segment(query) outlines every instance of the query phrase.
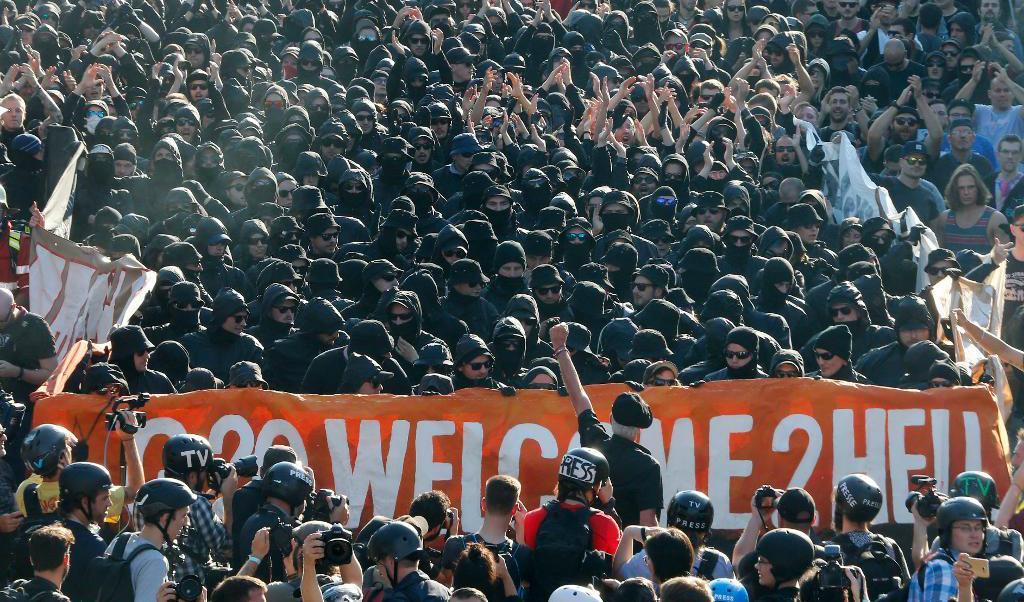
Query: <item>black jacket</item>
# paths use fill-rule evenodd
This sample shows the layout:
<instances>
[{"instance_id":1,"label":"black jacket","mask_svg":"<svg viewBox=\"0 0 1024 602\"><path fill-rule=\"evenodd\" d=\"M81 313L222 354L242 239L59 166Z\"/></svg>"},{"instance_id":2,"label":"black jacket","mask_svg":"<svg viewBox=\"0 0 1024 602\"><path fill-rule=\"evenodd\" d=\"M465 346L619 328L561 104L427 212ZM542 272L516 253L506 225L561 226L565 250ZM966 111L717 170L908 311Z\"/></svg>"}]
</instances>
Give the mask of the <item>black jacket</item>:
<instances>
[{"instance_id":1,"label":"black jacket","mask_svg":"<svg viewBox=\"0 0 1024 602\"><path fill-rule=\"evenodd\" d=\"M203 367L208 369L218 378L226 382L228 381L230 367L240 361L250 361L262 365L263 347L255 337L244 333L236 337L218 326L199 332L195 332L185 336L181 342L189 353L191 364L195 367Z\"/></svg>"}]
</instances>

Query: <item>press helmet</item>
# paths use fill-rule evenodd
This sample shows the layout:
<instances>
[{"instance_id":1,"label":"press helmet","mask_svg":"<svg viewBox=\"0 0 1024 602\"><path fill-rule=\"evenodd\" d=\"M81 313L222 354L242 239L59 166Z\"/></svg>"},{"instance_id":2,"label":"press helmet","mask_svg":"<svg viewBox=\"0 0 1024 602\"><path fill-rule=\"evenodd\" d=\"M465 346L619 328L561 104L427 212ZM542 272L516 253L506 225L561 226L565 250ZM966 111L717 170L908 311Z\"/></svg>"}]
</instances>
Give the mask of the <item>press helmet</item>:
<instances>
[{"instance_id":1,"label":"press helmet","mask_svg":"<svg viewBox=\"0 0 1024 602\"><path fill-rule=\"evenodd\" d=\"M609 477L610 469L607 459L601 452L595 449L586 447L581 447L570 450L564 455L559 468L559 482L569 483L585 489L597 488Z\"/></svg>"},{"instance_id":2,"label":"press helmet","mask_svg":"<svg viewBox=\"0 0 1024 602\"><path fill-rule=\"evenodd\" d=\"M285 502L294 510L307 500L314 487L313 480L305 470L297 464L292 462L279 462L269 469L261 482L261 490L264 496L276 498Z\"/></svg>"},{"instance_id":3,"label":"press helmet","mask_svg":"<svg viewBox=\"0 0 1024 602\"><path fill-rule=\"evenodd\" d=\"M684 530L703 532L710 531L714 518L714 508L709 496L699 491L691 490L677 492L671 500L668 507L668 525Z\"/></svg>"},{"instance_id":4,"label":"press helmet","mask_svg":"<svg viewBox=\"0 0 1024 602\"><path fill-rule=\"evenodd\" d=\"M981 471L966 471L957 475L949 489L949 497L967 496L978 500L990 513L992 509L999 508L1000 501L996 484L994 480L988 473Z\"/></svg>"},{"instance_id":5,"label":"press helmet","mask_svg":"<svg viewBox=\"0 0 1024 602\"><path fill-rule=\"evenodd\" d=\"M169 438L163 448L163 461L166 475L186 482L188 473L197 472L209 469L213 459L213 453L209 442L203 437L192 434L179 434Z\"/></svg>"},{"instance_id":6,"label":"press helmet","mask_svg":"<svg viewBox=\"0 0 1024 602\"><path fill-rule=\"evenodd\" d=\"M195 494L186 484L179 480L171 478L158 478L145 483L139 490L136 496L136 508L146 520L151 522L155 519L166 513L190 506L197 498Z\"/></svg>"},{"instance_id":7,"label":"press helmet","mask_svg":"<svg viewBox=\"0 0 1024 602\"><path fill-rule=\"evenodd\" d=\"M749 602L749 596L746 590L738 580L727 578L720 578L712 580L709 584L714 602Z\"/></svg>"},{"instance_id":8,"label":"press helmet","mask_svg":"<svg viewBox=\"0 0 1024 602\"><path fill-rule=\"evenodd\" d=\"M865 522L873 520L882 509L883 499L881 488L872 478L864 474L851 474L840 480L836 487L835 504L837 514L858 522Z\"/></svg>"},{"instance_id":9,"label":"press helmet","mask_svg":"<svg viewBox=\"0 0 1024 602\"><path fill-rule=\"evenodd\" d=\"M375 563L389 557L397 561L420 555L423 549L421 536L414 526L402 521L391 521L378 529L371 537L367 545L367 556L370 561Z\"/></svg>"}]
</instances>

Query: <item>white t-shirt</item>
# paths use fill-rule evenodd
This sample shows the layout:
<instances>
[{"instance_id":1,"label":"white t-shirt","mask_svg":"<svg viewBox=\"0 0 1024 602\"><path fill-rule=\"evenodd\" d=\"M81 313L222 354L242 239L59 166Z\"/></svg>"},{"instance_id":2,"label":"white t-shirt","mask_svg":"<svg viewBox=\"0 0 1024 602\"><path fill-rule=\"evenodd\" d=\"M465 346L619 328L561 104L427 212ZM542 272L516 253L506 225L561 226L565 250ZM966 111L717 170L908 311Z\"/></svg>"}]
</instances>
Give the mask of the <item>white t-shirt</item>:
<instances>
[{"instance_id":1,"label":"white t-shirt","mask_svg":"<svg viewBox=\"0 0 1024 602\"><path fill-rule=\"evenodd\" d=\"M132 585L135 593L134 602L152 602L156 599L158 591L166 579L169 571L169 563L163 554L157 550L149 550L141 553L132 561L131 566ZM153 545L144 539L138 533L134 533L130 537L125 549L124 557L128 557L135 549L142 545ZM111 553L117 539L108 546L107 553Z\"/></svg>"},{"instance_id":2,"label":"white t-shirt","mask_svg":"<svg viewBox=\"0 0 1024 602\"><path fill-rule=\"evenodd\" d=\"M717 559L712 572L712 579L725 578L734 578L732 563L726 555L717 549L701 548L697 553L691 574L695 575L701 564L702 552L706 551L715 555ZM646 550L641 550L622 566L621 572L623 578L642 577L651 580L653 576L646 562Z\"/></svg>"},{"instance_id":3,"label":"white t-shirt","mask_svg":"<svg viewBox=\"0 0 1024 602\"><path fill-rule=\"evenodd\" d=\"M1005 111L995 111L990 105L976 104L975 109L975 115L976 135L984 136L997 145L999 140L1010 133L1024 138L1024 119L1021 115L1022 105L1014 105Z\"/></svg>"}]
</instances>

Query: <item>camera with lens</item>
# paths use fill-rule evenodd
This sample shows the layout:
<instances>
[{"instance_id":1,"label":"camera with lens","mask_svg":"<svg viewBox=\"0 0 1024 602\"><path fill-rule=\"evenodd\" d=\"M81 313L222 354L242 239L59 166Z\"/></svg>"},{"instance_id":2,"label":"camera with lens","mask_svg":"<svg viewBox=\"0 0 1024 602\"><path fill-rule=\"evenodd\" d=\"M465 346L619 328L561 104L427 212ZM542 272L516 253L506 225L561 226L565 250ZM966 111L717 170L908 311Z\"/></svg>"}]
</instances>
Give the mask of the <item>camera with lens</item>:
<instances>
[{"instance_id":1,"label":"camera with lens","mask_svg":"<svg viewBox=\"0 0 1024 602\"><path fill-rule=\"evenodd\" d=\"M293 526L280 519L278 523L270 528L269 536L271 547L283 554L287 554L292 548L292 536Z\"/></svg>"},{"instance_id":2,"label":"camera with lens","mask_svg":"<svg viewBox=\"0 0 1024 602\"><path fill-rule=\"evenodd\" d=\"M353 549L352 542L353 536L352 532L346 529L340 524L334 524L331 529L321 533L321 539L324 544L324 562L329 565L345 565L352 561Z\"/></svg>"},{"instance_id":3,"label":"camera with lens","mask_svg":"<svg viewBox=\"0 0 1024 602\"><path fill-rule=\"evenodd\" d=\"M935 478L924 475L911 475L911 483L918 489L909 493L905 501L905 504L908 511L912 512L915 502L917 505L918 514L923 518L929 519L936 516L940 505L949 497L944 494L940 493L935 490L935 486L938 482Z\"/></svg>"},{"instance_id":4,"label":"camera with lens","mask_svg":"<svg viewBox=\"0 0 1024 602\"><path fill-rule=\"evenodd\" d=\"M136 396L120 397L113 401L111 412L105 414L107 431L112 431L118 428L127 434L134 434L140 429L145 427L147 422L147 416L145 412L140 411L150 401L150 395L146 393L140 393ZM126 417L127 413L132 413L138 426L128 425Z\"/></svg>"},{"instance_id":5,"label":"camera with lens","mask_svg":"<svg viewBox=\"0 0 1024 602\"><path fill-rule=\"evenodd\" d=\"M201 597L203 589L203 583L197 575L187 575L178 581L172 584L177 600L184 602L193 602L197 600Z\"/></svg>"},{"instance_id":6,"label":"camera with lens","mask_svg":"<svg viewBox=\"0 0 1024 602\"><path fill-rule=\"evenodd\" d=\"M785 492L766 484L761 486L755 491L754 500L754 505L760 509L771 509L775 507L779 498Z\"/></svg>"},{"instance_id":7,"label":"camera with lens","mask_svg":"<svg viewBox=\"0 0 1024 602\"><path fill-rule=\"evenodd\" d=\"M209 488L219 491L220 483L230 476L231 466L234 466L236 472L239 477L246 477L250 478L254 476L258 473L258 464L256 455L250 455L239 459L233 462L229 462L221 458L214 458L211 462L211 466L207 477Z\"/></svg>"},{"instance_id":8,"label":"camera with lens","mask_svg":"<svg viewBox=\"0 0 1024 602\"><path fill-rule=\"evenodd\" d=\"M346 497L340 494L336 494L332 489L319 489L311 495L311 499L307 506L304 518L308 521L321 521L331 523L335 521L330 517L334 510L346 503Z\"/></svg>"},{"instance_id":9,"label":"camera with lens","mask_svg":"<svg viewBox=\"0 0 1024 602\"><path fill-rule=\"evenodd\" d=\"M205 583L207 590L211 592L223 581L227 578L235 575L236 571L227 565L217 564L212 561L202 567L205 578Z\"/></svg>"},{"instance_id":10,"label":"camera with lens","mask_svg":"<svg viewBox=\"0 0 1024 602\"><path fill-rule=\"evenodd\" d=\"M11 394L6 392L0 392L0 428L11 431L17 429L24 415L26 408L24 404L16 402Z\"/></svg>"},{"instance_id":11,"label":"camera with lens","mask_svg":"<svg viewBox=\"0 0 1024 602\"><path fill-rule=\"evenodd\" d=\"M850 582L841 563L841 549L839 545L834 544L824 545L824 557L826 564L819 569L818 576L818 584L821 589L839 589L850 587Z\"/></svg>"}]
</instances>

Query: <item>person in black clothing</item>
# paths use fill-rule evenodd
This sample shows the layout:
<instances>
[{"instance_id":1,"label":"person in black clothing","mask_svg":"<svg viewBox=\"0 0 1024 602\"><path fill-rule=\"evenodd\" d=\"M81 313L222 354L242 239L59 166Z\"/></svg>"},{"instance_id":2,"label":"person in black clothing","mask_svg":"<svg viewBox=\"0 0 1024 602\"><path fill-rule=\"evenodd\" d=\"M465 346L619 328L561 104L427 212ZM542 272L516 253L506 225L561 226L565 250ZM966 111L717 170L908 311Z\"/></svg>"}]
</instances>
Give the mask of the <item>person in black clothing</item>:
<instances>
[{"instance_id":1,"label":"person in black clothing","mask_svg":"<svg viewBox=\"0 0 1024 602\"><path fill-rule=\"evenodd\" d=\"M392 521L380 527L370 538L367 544L367 557L370 562L375 563L376 573L384 579L382 585L389 588L384 595L385 600L405 600L411 602L447 602L450 597L450 590L439 583L430 579L427 574L419 570L419 562L424 553L421 535L413 525L403 521Z\"/></svg>"},{"instance_id":2,"label":"person in black clothing","mask_svg":"<svg viewBox=\"0 0 1024 602\"><path fill-rule=\"evenodd\" d=\"M423 329L424 316L417 293L406 290L392 289L382 295L374 317L385 324L395 343L395 358L412 380L418 382L423 375L422 370L416 368L419 350L430 344L441 343L440 339Z\"/></svg>"},{"instance_id":3,"label":"person in black clothing","mask_svg":"<svg viewBox=\"0 0 1024 602\"><path fill-rule=\"evenodd\" d=\"M389 261L385 259L377 259L369 262L364 268L361 275L362 287L361 295L354 304L346 308L342 315L347 320L368 318L375 310L383 293L396 287L399 270Z\"/></svg>"},{"instance_id":4,"label":"person in black clothing","mask_svg":"<svg viewBox=\"0 0 1024 602\"><path fill-rule=\"evenodd\" d=\"M148 368L149 354L155 347L148 339L140 326L130 325L113 330L110 335L111 350L110 355L110 362L118 366L124 376L132 394L143 393L177 393L174 386L165 374Z\"/></svg>"},{"instance_id":5,"label":"person in black clothing","mask_svg":"<svg viewBox=\"0 0 1024 602\"><path fill-rule=\"evenodd\" d=\"M167 341L179 341L186 335L202 328L199 322L200 311L205 304L201 295L201 289L192 282L183 281L173 284L167 294L167 300L166 313L169 320L162 324L148 327L143 329L145 335L155 346Z\"/></svg>"},{"instance_id":6,"label":"person in black clothing","mask_svg":"<svg viewBox=\"0 0 1024 602\"><path fill-rule=\"evenodd\" d=\"M34 576L31 580L15 582L14 587L21 587L32 602L72 602L70 598L61 593L61 588L70 566L69 550L76 538L67 528L56 524L39 527L29 538L28 554L33 567Z\"/></svg>"},{"instance_id":7,"label":"person in black clothing","mask_svg":"<svg viewBox=\"0 0 1024 602\"><path fill-rule=\"evenodd\" d=\"M479 263L475 260L466 258L456 261L450 268L448 278L448 294L443 305L444 309L453 316L465 322L471 333L480 337L489 337L499 314L494 305L481 296L484 287L490 280L483 272Z\"/></svg>"},{"instance_id":8,"label":"person in black clothing","mask_svg":"<svg viewBox=\"0 0 1024 602\"><path fill-rule=\"evenodd\" d=\"M869 384L869 380L856 371L851 363L852 345L852 336L846 324L838 324L830 327L819 333L814 342L814 355L819 369L806 375L810 377L817 377L863 384Z\"/></svg>"},{"instance_id":9,"label":"person in black clothing","mask_svg":"<svg viewBox=\"0 0 1024 602\"><path fill-rule=\"evenodd\" d=\"M290 447L282 445L274 445L267 448L263 456L258 476L252 479L234 492L232 501L233 521L231 527L231 541L238 541L243 527L250 517L257 513L263 503L262 480L273 466L281 462L297 463L297 456L294 450Z\"/></svg>"},{"instance_id":10,"label":"person in black clothing","mask_svg":"<svg viewBox=\"0 0 1024 602\"><path fill-rule=\"evenodd\" d=\"M249 316L249 311L242 296L232 289L223 289L214 300L211 314L207 320L205 329L186 335L181 341L188 352L193 365L209 369L216 377L223 381L227 381L230 366L239 361L251 361L258 364L262 362L263 346L253 337L243 332Z\"/></svg>"},{"instance_id":11,"label":"person in black clothing","mask_svg":"<svg viewBox=\"0 0 1024 602\"><path fill-rule=\"evenodd\" d=\"M282 461L274 464L260 481L260 488L263 498L263 504L258 511L246 520L238 537L234 541L233 566L241 566L251 563L257 565L253 575L265 581L281 581L286 577L283 556L290 550L282 550L272 545L267 557L260 559L250 555L252 542L257 532L265 527L272 528L281 524L290 525L301 515L314 486L313 480L303 467L293 462Z\"/></svg>"},{"instance_id":12,"label":"person in black clothing","mask_svg":"<svg viewBox=\"0 0 1024 602\"><path fill-rule=\"evenodd\" d=\"M303 378L310 363L316 356L333 347L340 335L344 322L336 308L324 299L314 298L303 307L295 323L297 330L288 336L275 342L264 354L263 369L266 373L268 382L272 389L291 392L299 392Z\"/></svg>"},{"instance_id":13,"label":"person in black clothing","mask_svg":"<svg viewBox=\"0 0 1024 602\"><path fill-rule=\"evenodd\" d=\"M607 456L611 471L610 475L616 491L616 508L624 524L657 525L663 502L661 467L648 450L638 443L642 430L651 426L653 419L649 405L636 393L621 393L613 403L611 412L612 434L608 434L595 413L588 397L581 384L566 347L570 329L562 323L552 327L550 334L555 356L577 417L581 444L597 449Z\"/></svg>"},{"instance_id":14,"label":"person in black clothing","mask_svg":"<svg viewBox=\"0 0 1024 602\"><path fill-rule=\"evenodd\" d=\"M884 346L873 349L864 354L856 363L856 370L873 383L881 386L898 387L904 373L904 357L908 349L916 343L927 340L932 340L936 331L936 324L924 300L916 297L909 297L900 300L894 312L895 326L897 340Z\"/></svg>"},{"instance_id":15,"label":"person in black clothing","mask_svg":"<svg viewBox=\"0 0 1024 602\"><path fill-rule=\"evenodd\" d=\"M269 285L260 298L258 306L259 322L256 326L247 329L246 333L256 338L265 349L269 349L276 341L288 337L292 332L300 302L299 297L288 287L275 282Z\"/></svg>"},{"instance_id":16,"label":"person in black clothing","mask_svg":"<svg viewBox=\"0 0 1024 602\"><path fill-rule=\"evenodd\" d=\"M455 369L453 381L456 389L469 388L483 388L496 389L507 395L515 395L515 389L495 379L492 375L494 364L494 355L482 338L472 334L467 334L462 337L456 346L453 354Z\"/></svg>"},{"instance_id":17,"label":"person in black clothing","mask_svg":"<svg viewBox=\"0 0 1024 602\"><path fill-rule=\"evenodd\" d=\"M766 378L767 375L758 364L759 351L761 346L761 341L757 332L749 327L740 326L733 329L726 337L723 351L726 367L706 375L705 380L710 381L744 379Z\"/></svg>"}]
</instances>

